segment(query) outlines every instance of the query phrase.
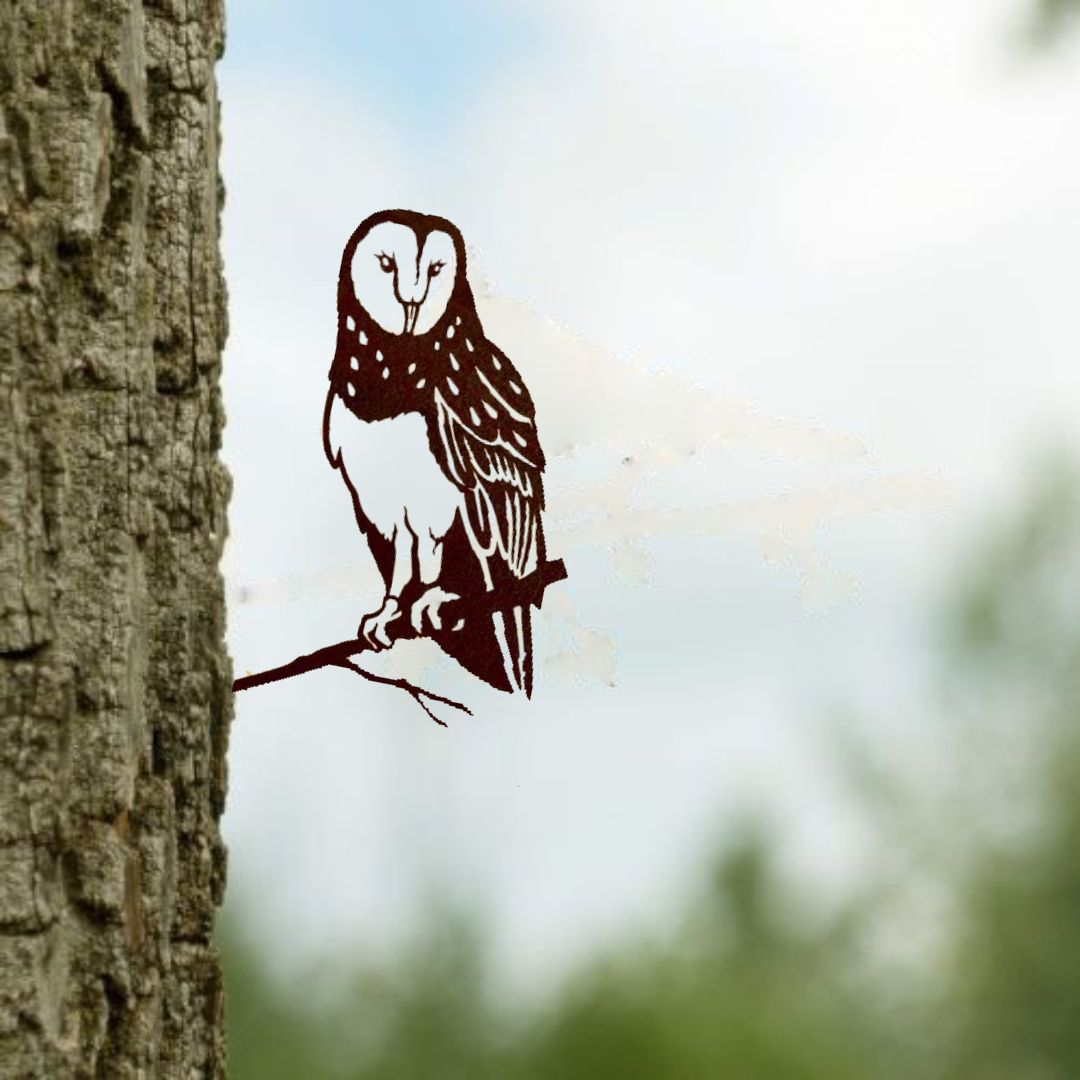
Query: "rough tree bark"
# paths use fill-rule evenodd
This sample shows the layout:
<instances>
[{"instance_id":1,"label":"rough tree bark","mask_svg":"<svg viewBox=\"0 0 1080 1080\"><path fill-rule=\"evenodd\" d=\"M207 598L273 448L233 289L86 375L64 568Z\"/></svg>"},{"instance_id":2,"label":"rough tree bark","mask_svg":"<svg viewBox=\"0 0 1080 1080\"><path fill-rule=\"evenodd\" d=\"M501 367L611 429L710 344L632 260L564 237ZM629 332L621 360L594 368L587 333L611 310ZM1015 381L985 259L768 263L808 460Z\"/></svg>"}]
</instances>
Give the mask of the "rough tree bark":
<instances>
[{"instance_id":1,"label":"rough tree bark","mask_svg":"<svg viewBox=\"0 0 1080 1080\"><path fill-rule=\"evenodd\" d=\"M218 566L229 481L217 457L223 418L217 382L226 313L218 246L217 98L213 71L223 40L221 0L0 0L0 1077L201 1077L223 1075L222 986L210 929L223 888L224 856L217 823L223 806L231 672L223 649L224 605Z\"/></svg>"}]
</instances>

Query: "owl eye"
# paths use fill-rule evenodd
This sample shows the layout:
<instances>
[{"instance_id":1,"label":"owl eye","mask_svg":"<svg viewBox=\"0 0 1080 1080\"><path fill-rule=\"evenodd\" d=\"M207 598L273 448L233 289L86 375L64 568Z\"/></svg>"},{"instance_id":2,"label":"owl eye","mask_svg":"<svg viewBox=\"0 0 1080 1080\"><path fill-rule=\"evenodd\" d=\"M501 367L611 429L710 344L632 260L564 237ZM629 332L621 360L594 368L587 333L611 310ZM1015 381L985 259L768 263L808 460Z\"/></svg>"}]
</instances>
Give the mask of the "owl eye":
<instances>
[{"instance_id":1,"label":"owl eye","mask_svg":"<svg viewBox=\"0 0 1080 1080\"><path fill-rule=\"evenodd\" d=\"M396 267L394 259L384 253L377 256L381 268L384 272L388 273L392 272Z\"/></svg>"},{"instance_id":2,"label":"owl eye","mask_svg":"<svg viewBox=\"0 0 1080 1080\"><path fill-rule=\"evenodd\" d=\"M442 261L436 261L429 266L429 277L433 278L438 276L446 264Z\"/></svg>"}]
</instances>

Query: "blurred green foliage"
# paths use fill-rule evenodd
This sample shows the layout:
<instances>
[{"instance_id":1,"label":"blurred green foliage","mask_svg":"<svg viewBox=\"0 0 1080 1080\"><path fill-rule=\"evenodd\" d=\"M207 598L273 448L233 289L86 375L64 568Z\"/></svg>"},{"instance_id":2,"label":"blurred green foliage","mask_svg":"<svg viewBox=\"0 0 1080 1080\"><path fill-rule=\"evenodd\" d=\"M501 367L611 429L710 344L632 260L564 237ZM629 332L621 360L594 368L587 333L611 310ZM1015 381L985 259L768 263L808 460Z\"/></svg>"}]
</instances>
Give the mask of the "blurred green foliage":
<instances>
[{"instance_id":1,"label":"blurred green foliage","mask_svg":"<svg viewBox=\"0 0 1080 1080\"><path fill-rule=\"evenodd\" d=\"M487 969L483 936L470 920L432 911L429 929L389 971L358 969L321 1006L272 982L251 947L225 933L231 1073L238 1080L335 1077L359 1080L534 1080L710 1078L800 1080L924 1077L946 1080L1055 1080L1080 1077L1080 572L1080 478L1060 461L1046 469L1020 509L982 532L955 576L954 591L941 616L942 696L926 706L941 728L933 747L938 785L896 775L897 765L870 761L874 792L889 791L888 799L864 801L860 813L890 871L868 865L863 886L827 919L809 917L796 892L779 881L773 840L752 824L733 830L704 887L663 941L631 943L599 958L546 1003L517 1011L498 1002ZM908 894L937 899L921 908L902 899Z\"/></svg>"},{"instance_id":2,"label":"blurred green foliage","mask_svg":"<svg viewBox=\"0 0 1080 1080\"><path fill-rule=\"evenodd\" d=\"M1059 21L1071 15L1080 10L1080 0L1039 0L1038 8L1041 16L1044 20L1051 22Z\"/></svg>"},{"instance_id":3,"label":"blurred green foliage","mask_svg":"<svg viewBox=\"0 0 1080 1080\"><path fill-rule=\"evenodd\" d=\"M1034 30L1036 41L1047 42L1059 38L1075 21L1080 11L1080 0L1036 0Z\"/></svg>"}]
</instances>

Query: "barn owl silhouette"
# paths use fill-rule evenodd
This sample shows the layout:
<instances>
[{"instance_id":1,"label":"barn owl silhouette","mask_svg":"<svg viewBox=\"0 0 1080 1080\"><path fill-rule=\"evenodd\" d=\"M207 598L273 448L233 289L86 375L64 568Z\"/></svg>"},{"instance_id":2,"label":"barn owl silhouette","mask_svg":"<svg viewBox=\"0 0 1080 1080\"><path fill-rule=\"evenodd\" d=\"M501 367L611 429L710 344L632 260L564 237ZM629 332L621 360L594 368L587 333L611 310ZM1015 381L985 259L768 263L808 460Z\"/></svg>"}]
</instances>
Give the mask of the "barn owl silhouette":
<instances>
[{"instance_id":1,"label":"barn owl silhouette","mask_svg":"<svg viewBox=\"0 0 1080 1080\"><path fill-rule=\"evenodd\" d=\"M337 297L337 337L323 419L323 450L348 491L356 519L386 586L382 603L362 619L356 636L374 650L388 649L399 636L427 636L469 671L497 689L531 695L533 680L531 608L538 605L543 592L523 593L520 585L545 564L543 454L538 438L533 400L512 362L485 336L466 275L466 253L460 230L444 218L408 210L387 210L366 218L348 240L341 259Z\"/></svg>"}]
</instances>

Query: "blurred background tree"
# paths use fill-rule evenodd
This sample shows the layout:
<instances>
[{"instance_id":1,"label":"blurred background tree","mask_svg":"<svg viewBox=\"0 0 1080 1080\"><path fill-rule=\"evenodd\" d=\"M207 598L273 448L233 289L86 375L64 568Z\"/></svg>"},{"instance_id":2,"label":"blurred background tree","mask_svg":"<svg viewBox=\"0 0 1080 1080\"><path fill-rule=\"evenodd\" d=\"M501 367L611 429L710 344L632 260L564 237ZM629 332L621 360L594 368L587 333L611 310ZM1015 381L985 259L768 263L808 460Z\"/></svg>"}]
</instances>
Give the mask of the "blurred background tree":
<instances>
[{"instance_id":1,"label":"blurred background tree","mask_svg":"<svg viewBox=\"0 0 1080 1080\"><path fill-rule=\"evenodd\" d=\"M1036 33L1044 39L1056 38L1074 22L1080 10L1080 2L1076 0L1038 0L1036 8Z\"/></svg>"},{"instance_id":2,"label":"blurred background tree","mask_svg":"<svg viewBox=\"0 0 1080 1080\"><path fill-rule=\"evenodd\" d=\"M922 853L909 864L945 898L932 918L931 949L912 945L899 964L878 943L906 936L916 923L897 913L895 882L868 865L859 890L823 921L778 876L774 839L753 823L731 831L700 894L662 941L632 942L597 959L548 1001L515 1009L497 1003L479 924L435 909L426 932L387 972L360 967L318 1008L318 975L301 992L275 984L256 954L233 932L226 931L231 1069L233 1077L478 1078L707 1077L776 1078L910 1077L1063 1078L1080 1076L1080 804L1080 475L1066 462L1055 461L1041 471L1019 508L989 529L977 530L976 554L958 569L938 625L943 686L939 698L925 704L941 726L932 753L947 756L938 789L866 754L875 789L891 795L858 811L876 834L870 847Z\"/></svg>"}]
</instances>

